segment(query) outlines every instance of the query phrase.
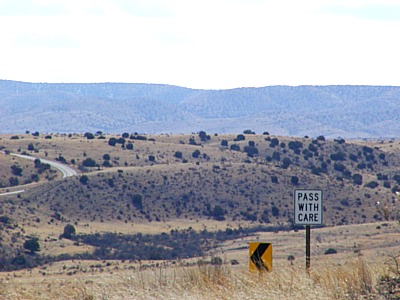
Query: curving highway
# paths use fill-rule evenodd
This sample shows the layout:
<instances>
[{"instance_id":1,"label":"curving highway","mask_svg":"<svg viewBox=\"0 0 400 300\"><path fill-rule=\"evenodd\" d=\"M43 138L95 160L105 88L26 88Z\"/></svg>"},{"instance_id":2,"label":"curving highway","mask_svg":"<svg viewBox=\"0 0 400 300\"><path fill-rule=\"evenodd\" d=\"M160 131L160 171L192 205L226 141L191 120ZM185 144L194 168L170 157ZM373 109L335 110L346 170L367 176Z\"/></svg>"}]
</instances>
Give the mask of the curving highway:
<instances>
[{"instance_id":1,"label":"curving highway","mask_svg":"<svg viewBox=\"0 0 400 300\"><path fill-rule=\"evenodd\" d=\"M79 174L75 171L75 170L63 164L58 162L52 161L46 159L38 158L39 159L40 159L42 163L46 163L60 171L62 174L63 178L70 177L74 176ZM26 155L10 153L10 155L34 161L38 157L34 157ZM19 190L0 194L0 196L15 194L22 193L26 191L24 188L23 190Z\"/></svg>"},{"instance_id":2,"label":"curving highway","mask_svg":"<svg viewBox=\"0 0 400 300\"><path fill-rule=\"evenodd\" d=\"M52 161L45 159L34 157L26 155L10 153L10 155L26 159L34 161L36 159L41 159L39 160L43 163L46 163L53 167L57 169L63 174L63 178L70 177L74 176L78 174L75 170L69 167L64 164L58 162Z\"/></svg>"},{"instance_id":3,"label":"curving highway","mask_svg":"<svg viewBox=\"0 0 400 300\"><path fill-rule=\"evenodd\" d=\"M18 190L10 192L2 193L1 192L0 196L9 195L17 194L22 193L26 191L25 189L21 190Z\"/></svg>"}]
</instances>

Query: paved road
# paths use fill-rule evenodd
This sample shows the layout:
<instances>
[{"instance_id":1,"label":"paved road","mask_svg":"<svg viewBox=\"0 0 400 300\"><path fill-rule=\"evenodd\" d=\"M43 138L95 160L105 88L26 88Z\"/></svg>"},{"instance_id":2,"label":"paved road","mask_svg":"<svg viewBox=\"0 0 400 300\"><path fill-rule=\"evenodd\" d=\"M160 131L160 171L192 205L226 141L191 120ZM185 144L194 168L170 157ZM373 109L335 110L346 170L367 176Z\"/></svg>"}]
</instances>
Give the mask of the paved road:
<instances>
[{"instance_id":1,"label":"paved road","mask_svg":"<svg viewBox=\"0 0 400 300\"><path fill-rule=\"evenodd\" d=\"M1 196L16 194L22 193L25 192L25 189L21 190L19 190L10 192L2 193L0 195Z\"/></svg>"},{"instance_id":2,"label":"paved road","mask_svg":"<svg viewBox=\"0 0 400 300\"><path fill-rule=\"evenodd\" d=\"M74 176L78 174L75 170L61 163L39 158L40 159L42 163L46 163L53 167L57 169L62 173L63 177L63 178L70 177ZM34 161L37 158L31 156L18 154L10 153L10 155ZM5 193L1 193L0 196L16 194L25 192L27 190L24 189Z\"/></svg>"},{"instance_id":3,"label":"paved road","mask_svg":"<svg viewBox=\"0 0 400 300\"><path fill-rule=\"evenodd\" d=\"M73 169L69 167L62 163L57 162L48 160L46 159L38 158L40 159L42 163L46 163L62 172L63 176L63 178L70 177L77 175L77 172ZM38 157L34 157L26 155L17 154L11 153L10 155L26 159L34 161Z\"/></svg>"}]
</instances>

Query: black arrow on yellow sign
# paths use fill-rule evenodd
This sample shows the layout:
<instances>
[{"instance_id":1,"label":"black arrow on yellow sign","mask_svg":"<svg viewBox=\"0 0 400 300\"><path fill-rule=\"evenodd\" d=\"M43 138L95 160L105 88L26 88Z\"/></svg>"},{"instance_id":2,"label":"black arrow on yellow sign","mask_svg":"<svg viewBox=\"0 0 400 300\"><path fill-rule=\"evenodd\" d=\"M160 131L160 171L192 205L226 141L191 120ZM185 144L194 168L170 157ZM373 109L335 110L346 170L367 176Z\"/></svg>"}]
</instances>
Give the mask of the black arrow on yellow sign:
<instances>
[{"instance_id":1,"label":"black arrow on yellow sign","mask_svg":"<svg viewBox=\"0 0 400 300\"><path fill-rule=\"evenodd\" d=\"M254 270L255 269L259 271L272 271L272 245L269 243L250 243L250 270ZM255 248L253 252L251 251Z\"/></svg>"}]
</instances>

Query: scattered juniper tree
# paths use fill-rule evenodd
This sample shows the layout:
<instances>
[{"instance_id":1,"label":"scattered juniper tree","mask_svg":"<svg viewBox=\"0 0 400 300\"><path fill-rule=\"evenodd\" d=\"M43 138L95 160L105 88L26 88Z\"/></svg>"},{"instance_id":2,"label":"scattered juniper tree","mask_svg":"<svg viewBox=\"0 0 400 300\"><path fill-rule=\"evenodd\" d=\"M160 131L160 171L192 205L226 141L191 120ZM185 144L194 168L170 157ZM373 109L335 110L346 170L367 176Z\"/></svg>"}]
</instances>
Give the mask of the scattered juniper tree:
<instances>
[{"instance_id":1,"label":"scattered juniper tree","mask_svg":"<svg viewBox=\"0 0 400 300\"><path fill-rule=\"evenodd\" d=\"M40 245L38 241L38 238L33 238L26 240L23 245L24 249L29 250L31 254L35 254L33 253L40 251Z\"/></svg>"},{"instance_id":2,"label":"scattered juniper tree","mask_svg":"<svg viewBox=\"0 0 400 300\"><path fill-rule=\"evenodd\" d=\"M62 236L62 237L67 239L71 239L72 237L76 232L75 227L73 225L69 224L67 224L64 228L64 230Z\"/></svg>"}]
</instances>

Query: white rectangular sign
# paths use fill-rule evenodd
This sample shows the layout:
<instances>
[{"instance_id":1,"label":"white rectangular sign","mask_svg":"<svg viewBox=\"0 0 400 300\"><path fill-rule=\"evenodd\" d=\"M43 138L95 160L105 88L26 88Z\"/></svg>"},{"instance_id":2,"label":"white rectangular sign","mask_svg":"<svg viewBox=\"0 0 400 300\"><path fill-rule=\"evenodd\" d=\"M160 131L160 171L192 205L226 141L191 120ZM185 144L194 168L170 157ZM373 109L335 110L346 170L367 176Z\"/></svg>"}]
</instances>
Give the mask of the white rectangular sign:
<instances>
[{"instance_id":1,"label":"white rectangular sign","mask_svg":"<svg viewBox=\"0 0 400 300\"><path fill-rule=\"evenodd\" d=\"M322 190L295 190L294 195L294 225L322 225L322 214L323 210L322 201Z\"/></svg>"}]
</instances>

